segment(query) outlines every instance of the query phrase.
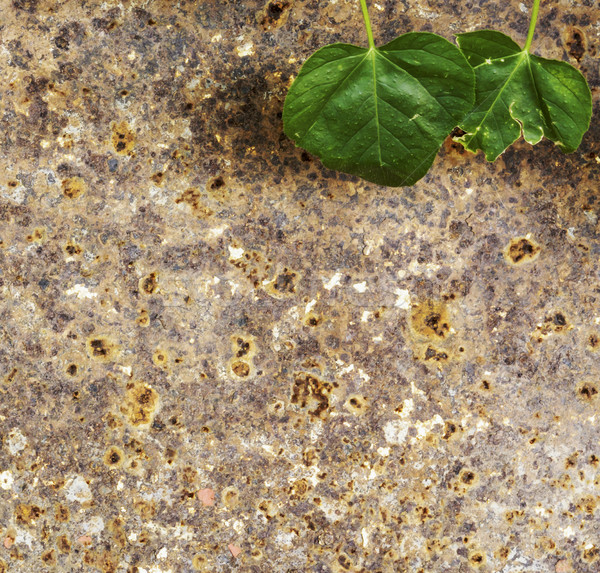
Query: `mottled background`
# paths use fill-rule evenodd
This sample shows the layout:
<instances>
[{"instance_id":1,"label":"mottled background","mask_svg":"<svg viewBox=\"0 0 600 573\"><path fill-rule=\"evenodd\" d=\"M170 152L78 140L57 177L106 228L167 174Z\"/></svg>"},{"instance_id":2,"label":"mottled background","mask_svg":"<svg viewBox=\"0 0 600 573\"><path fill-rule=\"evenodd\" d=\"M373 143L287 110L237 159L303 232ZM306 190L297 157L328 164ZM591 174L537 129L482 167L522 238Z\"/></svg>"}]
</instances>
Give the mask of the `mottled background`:
<instances>
[{"instance_id":1,"label":"mottled background","mask_svg":"<svg viewBox=\"0 0 600 573\"><path fill-rule=\"evenodd\" d=\"M600 229L598 93L599 2L543 1L535 46L538 54L571 62L588 77L596 105L591 128L577 153L565 156L551 143L514 145L493 165L447 141L428 176L412 188L382 188L326 169L282 135L281 113L285 94L301 64L315 48L334 41L367 43L357 1L203 1L0 0L0 571L204 572L442 572L563 573L600 571ZM524 43L530 6L516 1L381 0L370 7L378 44L410 29L435 31L450 39L455 32L494 27Z\"/></svg>"}]
</instances>

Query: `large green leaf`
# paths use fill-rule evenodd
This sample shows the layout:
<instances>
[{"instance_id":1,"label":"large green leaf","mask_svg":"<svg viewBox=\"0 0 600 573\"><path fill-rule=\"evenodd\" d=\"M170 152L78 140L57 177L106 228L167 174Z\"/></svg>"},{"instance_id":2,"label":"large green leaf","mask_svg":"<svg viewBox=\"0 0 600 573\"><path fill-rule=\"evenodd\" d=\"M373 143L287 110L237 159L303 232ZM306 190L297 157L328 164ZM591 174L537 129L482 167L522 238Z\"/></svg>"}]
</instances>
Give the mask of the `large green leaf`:
<instances>
[{"instance_id":1,"label":"large green leaf","mask_svg":"<svg viewBox=\"0 0 600 573\"><path fill-rule=\"evenodd\" d=\"M566 153L575 151L589 126L592 111L591 94L586 81L580 72L566 62L541 58L522 49L509 37L499 32L486 30L458 35L458 45L474 68L476 76L476 100L474 108L459 125L467 133L458 139L466 149L474 152L482 148L488 161L493 161L510 145L522 135L527 142L535 144L545 137L553 141Z\"/></svg>"},{"instance_id":2,"label":"large green leaf","mask_svg":"<svg viewBox=\"0 0 600 573\"><path fill-rule=\"evenodd\" d=\"M319 49L303 65L287 96L283 110L284 131L299 146L320 157L325 166L356 175L378 184L393 186L412 185L428 171L444 139L472 107L474 99L474 74L467 61L455 45L436 35L428 33L408 33L379 48L368 49L346 44L332 44Z\"/></svg>"}]
</instances>

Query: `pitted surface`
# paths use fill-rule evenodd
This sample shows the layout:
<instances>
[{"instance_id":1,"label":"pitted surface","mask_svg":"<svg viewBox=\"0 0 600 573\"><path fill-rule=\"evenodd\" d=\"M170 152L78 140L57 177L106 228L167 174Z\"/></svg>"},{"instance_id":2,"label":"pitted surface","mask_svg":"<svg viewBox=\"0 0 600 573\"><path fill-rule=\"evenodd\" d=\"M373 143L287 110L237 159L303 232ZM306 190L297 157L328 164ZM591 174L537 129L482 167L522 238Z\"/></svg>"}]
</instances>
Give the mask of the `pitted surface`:
<instances>
[{"instance_id":1,"label":"pitted surface","mask_svg":"<svg viewBox=\"0 0 600 573\"><path fill-rule=\"evenodd\" d=\"M0 571L210 572L595 572L600 566L598 407L600 403L600 289L598 77L598 2L543 2L534 49L543 56L569 61L588 77L596 105L591 127L578 152L565 156L550 143L514 145L493 165L448 140L429 174L412 188L382 188L326 169L282 135L281 112L286 91L303 61L318 47L334 41L366 43L357 1L186 2L0 0L0 393ZM370 6L377 43L413 29L450 35L481 28L497 28L524 43L529 7L519 2L381 1Z\"/></svg>"}]
</instances>

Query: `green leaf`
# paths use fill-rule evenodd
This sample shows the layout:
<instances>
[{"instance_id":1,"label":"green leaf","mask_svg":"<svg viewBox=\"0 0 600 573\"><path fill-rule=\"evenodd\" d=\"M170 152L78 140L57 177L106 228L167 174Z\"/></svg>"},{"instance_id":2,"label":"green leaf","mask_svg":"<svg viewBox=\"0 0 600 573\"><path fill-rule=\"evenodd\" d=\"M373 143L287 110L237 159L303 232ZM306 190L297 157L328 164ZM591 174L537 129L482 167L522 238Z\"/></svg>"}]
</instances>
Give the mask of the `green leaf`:
<instances>
[{"instance_id":1,"label":"green leaf","mask_svg":"<svg viewBox=\"0 0 600 573\"><path fill-rule=\"evenodd\" d=\"M589 126L592 112L591 94L587 82L581 73L568 63L539 57L521 48L509 37L499 32L486 30L458 35L458 45L474 69L476 76L476 100L474 109L467 115L459 126L467 133L456 140L473 153L482 148L488 161L493 161L510 145L522 135L527 142L535 144L545 137L555 142L563 152L568 153L576 150Z\"/></svg>"},{"instance_id":2,"label":"green leaf","mask_svg":"<svg viewBox=\"0 0 600 573\"><path fill-rule=\"evenodd\" d=\"M320 157L325 166L359 176L374 183L391 186L412 185L428 171L444 139L472 107L474 99L474 74L467 61L455 45L436 35L428 33L407 33L380 48L368 49L347 44L332 44L319 49L303 65L286 98L283 113L284 131L299 146Z\"/></svg>"}]
</instances>

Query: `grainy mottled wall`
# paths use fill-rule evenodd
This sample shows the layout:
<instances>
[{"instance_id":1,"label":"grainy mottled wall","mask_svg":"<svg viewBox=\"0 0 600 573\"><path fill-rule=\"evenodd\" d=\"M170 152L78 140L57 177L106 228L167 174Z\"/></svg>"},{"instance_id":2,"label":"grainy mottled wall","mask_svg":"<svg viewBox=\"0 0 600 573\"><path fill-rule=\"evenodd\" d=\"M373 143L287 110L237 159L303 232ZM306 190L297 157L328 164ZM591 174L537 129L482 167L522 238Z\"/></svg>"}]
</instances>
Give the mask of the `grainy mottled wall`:
<instances>
[{"instance_id":1,"label":"grainy mottled wall","mask_svg":"<svg viewBox=\"0 0 600 573\"><path fill-rule=\"evenodd\" d=\"M598 63L600 8L598 2L542 2L535 49L543 56L567 60L588 76L596 106L591 128L578 151L565 157L550 143L514 145L493 165L447 141L428 176L411 189L382 188L323 169L318 160L295 148L282 133L281 112L286 91L303 60L319 46L335 41L366 43L357 1L246 2L0 0L0 571L206 572L413 572L592 573L600 569L600 443L600 293ZM375 34L380 44L412 28L446 35L492 26L524 43L530 3L382 0L370 6Z\"/></svg>"}]
</instances>

